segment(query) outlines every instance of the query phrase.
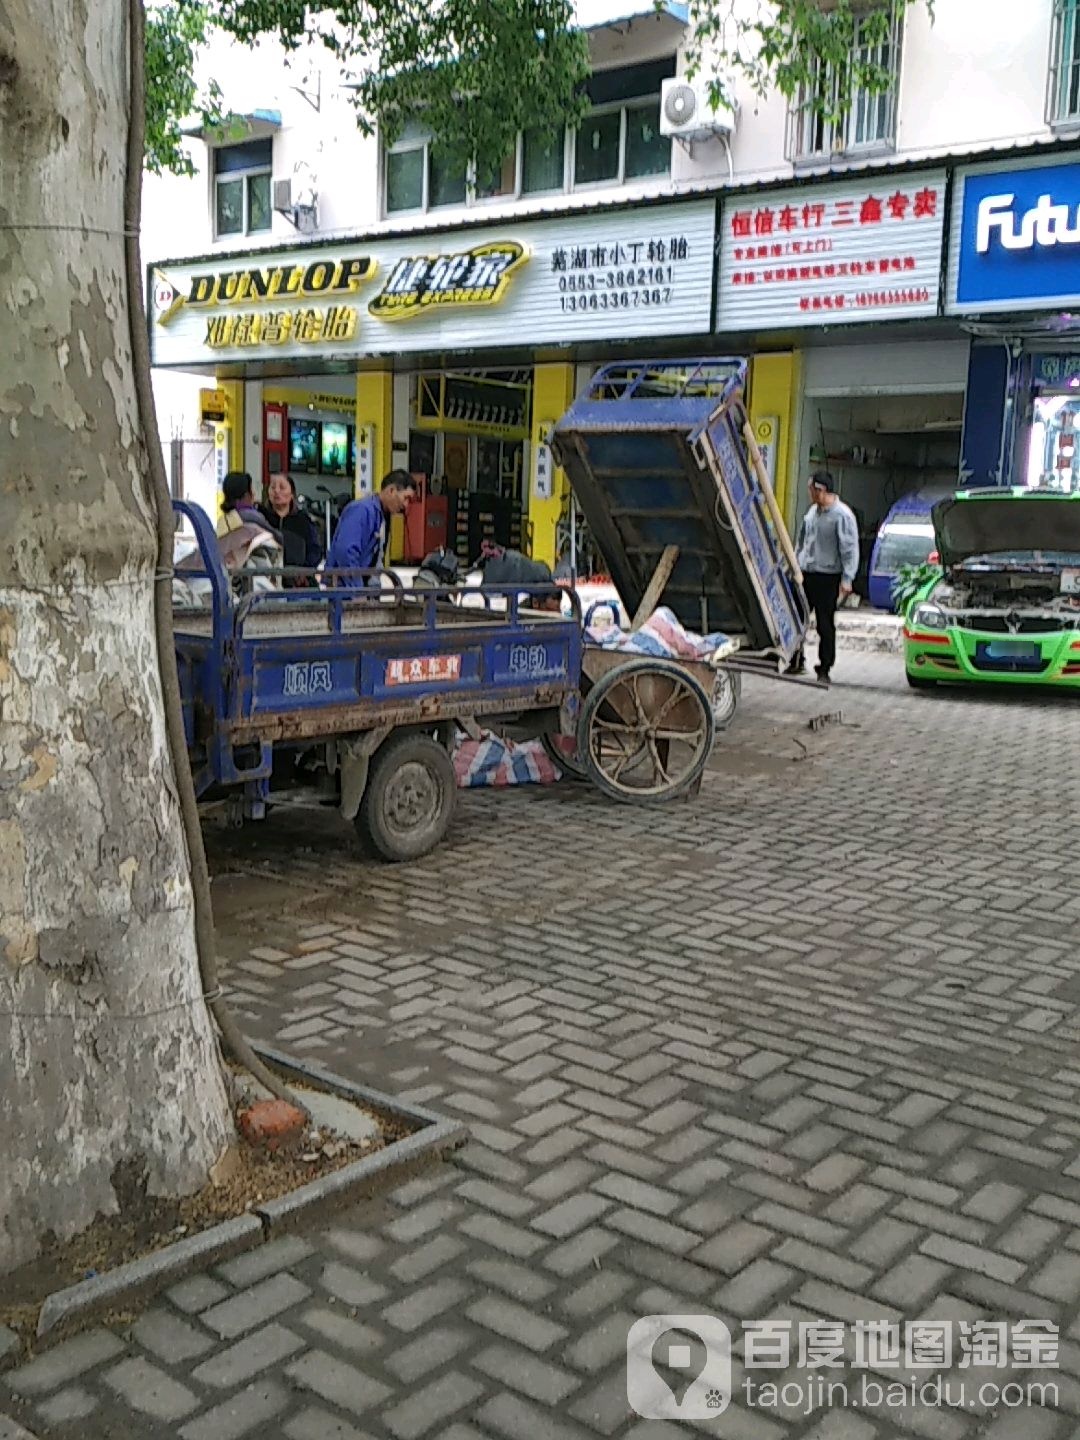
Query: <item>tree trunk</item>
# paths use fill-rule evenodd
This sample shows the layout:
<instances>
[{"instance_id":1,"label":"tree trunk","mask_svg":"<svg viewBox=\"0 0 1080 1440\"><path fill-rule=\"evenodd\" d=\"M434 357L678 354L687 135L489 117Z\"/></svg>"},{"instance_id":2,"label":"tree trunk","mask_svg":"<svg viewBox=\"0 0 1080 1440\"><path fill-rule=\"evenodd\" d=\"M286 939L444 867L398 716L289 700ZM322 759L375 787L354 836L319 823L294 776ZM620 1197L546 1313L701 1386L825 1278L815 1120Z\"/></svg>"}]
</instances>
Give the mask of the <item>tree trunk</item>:
<instances>
[{"instance_id":1,"label":"tree trunk","mask_svg":"<svg viewBox=\"0 0 1080 1440\"><path fill-rule=\"evenodd\" d=\"M128 116L128 28L125 0L4 0L0 7L0 711L0 1274L35 1256L45 1235L70 1236L141 1193L181 1196L199 1188L233 1135L218 1046L201 993L189 866L165 732L153 620L154 518L132 376L123 252L123 192Z\"/></svg>"}]
</instances>

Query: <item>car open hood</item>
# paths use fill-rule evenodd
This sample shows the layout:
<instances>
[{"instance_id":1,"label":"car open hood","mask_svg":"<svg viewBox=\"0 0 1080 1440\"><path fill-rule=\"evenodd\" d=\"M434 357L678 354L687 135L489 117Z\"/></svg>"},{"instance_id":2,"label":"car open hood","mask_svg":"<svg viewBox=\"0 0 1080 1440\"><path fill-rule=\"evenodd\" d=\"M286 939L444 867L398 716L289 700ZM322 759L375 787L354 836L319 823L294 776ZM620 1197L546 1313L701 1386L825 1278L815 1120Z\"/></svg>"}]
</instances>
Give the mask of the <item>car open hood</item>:
<instances>
[{"instance_id":1,"label":"car open hood","mask_svg":"<svg viewBox=\"0 0 1080 1440\"><path fill-rule=\"evenodd\" d=\"M1004 489L997 494L944 499L933 507L932 515L938 552L942 566L947 569L975 556L1037 551L1074 552L1080 557L1080 495L1036 494L1018 496Z\"/></svg>"}]
</instances>

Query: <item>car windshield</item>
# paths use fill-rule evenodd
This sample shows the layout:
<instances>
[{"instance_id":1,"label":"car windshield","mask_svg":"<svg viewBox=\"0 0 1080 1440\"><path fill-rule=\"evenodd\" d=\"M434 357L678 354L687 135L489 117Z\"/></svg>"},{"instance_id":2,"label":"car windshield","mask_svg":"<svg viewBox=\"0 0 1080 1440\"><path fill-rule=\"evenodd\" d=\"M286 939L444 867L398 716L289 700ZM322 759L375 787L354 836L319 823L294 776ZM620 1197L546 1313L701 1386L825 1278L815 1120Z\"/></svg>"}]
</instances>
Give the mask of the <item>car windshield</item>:
<instances>
[{"instance_id":1,"label":"car windshield","mask_svg":"<svg viewBox=\"0 0 1080 1440\"><path fill-rule=\"evenodd\" d=\"M934 533L931 525L912 522L888 526L881 535L876 564L876 572L883 574L895 574L905 565L918 565L927 561L935 546Z\"/></svg>"},{"instance_id":2,"label":"car windshield","mask_svg":"<svg viewBox=\"0 0 1080 1440\"><path fill-rule=\"evenodd\" d=\"M982 570L991 569L1046 569L1053 570L1080 566L1080 551L1029 550L1028 551L1002 552L967 557L962 563L962 569Z\"/></svg>"}]
</instances>

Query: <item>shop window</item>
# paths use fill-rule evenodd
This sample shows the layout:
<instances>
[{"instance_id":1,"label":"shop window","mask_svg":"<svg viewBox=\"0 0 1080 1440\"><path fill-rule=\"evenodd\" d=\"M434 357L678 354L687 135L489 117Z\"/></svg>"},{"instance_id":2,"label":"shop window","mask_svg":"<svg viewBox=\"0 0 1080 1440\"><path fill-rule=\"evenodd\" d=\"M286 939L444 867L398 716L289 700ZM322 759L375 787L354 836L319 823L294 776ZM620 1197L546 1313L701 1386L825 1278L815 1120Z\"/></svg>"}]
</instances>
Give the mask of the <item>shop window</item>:
<instances>
[{"instance_id":1,"label":"shop window","mask_svg":"<svg viewBox=\"0 0 1080 1440\"><path fill-rule=\"evenodd\" d=\"M426 149L422 146L415 148L389 151L386 156L386 209L388 213L423 209L424 205L424 190Z\"/></svg>"},{"instance_id":2,"label":"shop window","mask_svg":"<svg viewBox=\"0 0 1080 1440\"><path fill-rule=\"evenodd\" d=\"M788 158L796 163L828 160L840 156L895 149L902 25L905 6L896 6L889 12L886 32L881 31L881 11L857 17L848 74L820 61L814 63L812 82L803 89L789 113ZM892 81L884 91L873 92L858 81L858 73L868 66L889 73ZM835 115L843 80L850 83L849 105L844 115ZM820 114L820 103L833 114Z\"/></svg>"},{"instance_id":3,"label":"shop window","mask_svg":"<svg viewBox=\"0 0 1080 1440\"><path fill-rule=\"evenodd\" d=\"M597 73L590 78L586 88L594 106L574 137L574 187L620 182L670 173L671 140L661 135L659 94L663 80L675 75L675 57Z\"/></svg>"},{"instance_id":4,"label":"shop window","mask_svg":"<svg viewBox=\"0 0 1080 1440\"><path fill-rule=\"evenodd\" d=\"M1055 0L1048 101L1048 121L1052 126L1080 127L1080 0Z\"/></svg>"},{"instance_id":5,"label":"shop window","mask_svg":"<svg viewBox=\"0 0 1080 1440\"><path fill-rule=\"evenodd\" d=\"M434 208L465 204L468 186L467 170L464 163L443 157L428 149L428 208Z\"/></svg>"},{"instance_id":6,"label":"shop window","mask_svg":"<svg viewBox=\"0 0 1080 1440\"><path fill-rule=\"evenodd\" d=\"M671 139L660 134L660 106L658 100L590 113L575 136L574 185L578 187L621 182L669 173L671 164Z\"/></svg>"},{"instance_id":7,"label":"shop window","mask_svg":"<svg viewBox=\"0 0 1080 1440\"><path fill-rule=\"evenodd\" d=\"M215 236L220 238L236 235L246 235L269 231L272 224L271 190L272 178L272 139L266 139L230 146L217 147L214 151L214 216Z\"/></svg>"},{"instance_id":8,"label":"shop window","mask_svg":"<svg viewBox=\"0 0 1080 1440\"><path fill-rule=\"evenodd\" d=\"M541 194L547 192L561 192L565 187L565 132L560 132L552 137L537 131L524 131L521 142L522 166L521 190L523 194Z\"/></svg>"},{"instance_id":9,"label":"shop window","mask_svg":"<svg viewBox=\"0 0 1080 1440\"><path fill-rule=\"evenodd\" d=\"M518 191L518 148L516 145L513 153L507 156L493 174L489 174L483 181L478 176L475 193L478 200L485 200L499 198L514 198Z\"/></svg>"},{"instance_id":10,"label":"shop window","mask_svg":"<svg viewBox=\"0 0 1080 1440\"><path fill-rule=\"evenodd\" d=\"M441 206L482 204L491 200L560 193L575 187L613 184L670 173L671 141L660 134L660 89L663 80L676 74L675 56L658 61L599 72L590 77L586 89L593 107L576 133L561 131L553 135L537 130L525 130L493 175L438 158L426 133L412 126L384 154L384 213L431 210ZM571 145L574 157L568 168L567 157Z\"/></svg>"},{"instance_id":11,"label":"shop window","mask_svg":"<svg viewBox=\"0 0 1080 1440\"><path fill-rule=\"evenodd\" d=\"M387 214L425 210L466 204L468 194L468 173L465 164L437 154L428 139L418 141L404 141L385 152L384 163L384 206Z\"/></svg>"},{"instance_id":12,"label":"shop window","mask_svg":"<svg viewBox=\"0 0 1080 1440\"><path fill-rule=\"evenodd\" d=\"M627 179L664 174L670 172L671 156L671 140L660 133L660 105L657 101L628 108L626 114L626 146L625 175Z\"/></svg>"},{"instance_id":13,"label":"shop window","mask_svg":"<svg viewBox=\"0 0 1080 1440\"><path fill-rule=\"evenodd\" d=\"M619 180L621 162L623 110L618 110L594 112L585 119L575 138L575 156L574 179L575 187Z\"/></svg>"}]
</instances>

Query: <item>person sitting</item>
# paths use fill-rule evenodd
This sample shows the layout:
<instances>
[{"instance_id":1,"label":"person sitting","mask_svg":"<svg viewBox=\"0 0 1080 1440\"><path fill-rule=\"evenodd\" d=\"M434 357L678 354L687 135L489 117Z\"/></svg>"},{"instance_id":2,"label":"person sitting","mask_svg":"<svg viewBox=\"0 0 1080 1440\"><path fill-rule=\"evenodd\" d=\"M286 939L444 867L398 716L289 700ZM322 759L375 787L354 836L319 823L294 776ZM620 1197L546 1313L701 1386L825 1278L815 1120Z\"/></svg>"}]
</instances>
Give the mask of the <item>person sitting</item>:
<instances>
[{"instance_id":1,"label":"person sitting","mask_svg":"<svg viewBox=\"0 0 1080 1440\"><path fill-rule=\"evenodd\" d=\"M270 528L256 504L253 479L247 472L231 471L224 477L223 486L222 512L217 524L217 534L219 539L246 524L253 525L266 529Z\"/></svg>"},{"instance_id":2,"label":"person sitting","mask_svg":"<svg viewBox=\"0 0 1080 1440\"><path fill-rule=\"evenodd\" d=\"M390 517L404 513L417 493L417 483L407 471L397 468L385 476L377 493L349 503L341 514L327 558L326 570L330 571L359 570L371 571L382 567ZM358 575L340 576L336 583L350 588L361 589L368 585L379 585L378 577L367 579Z\"/></svg>"},{"instance_id":3,"label":"person sitting","mask_svg":"<svg viewBox=\"0 0 1080 1440\"><path fill-rule=\"evenodd\" d=\"M287 474L275 474L269 481L267 503L258 508L261 516L278 537L283 547L286 566L304 568L314 571L322 561L324 552L318 528L310 516L299 507L295 483Z\"/></svg>"}]
</instances>

